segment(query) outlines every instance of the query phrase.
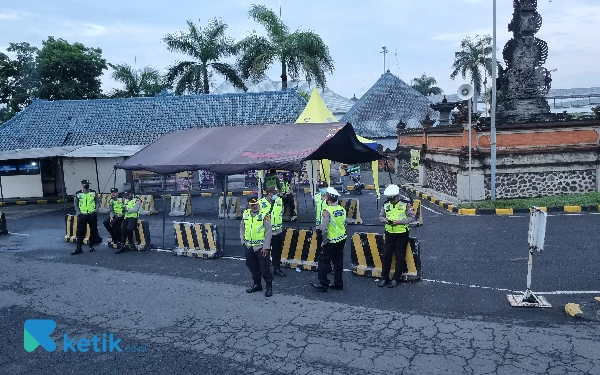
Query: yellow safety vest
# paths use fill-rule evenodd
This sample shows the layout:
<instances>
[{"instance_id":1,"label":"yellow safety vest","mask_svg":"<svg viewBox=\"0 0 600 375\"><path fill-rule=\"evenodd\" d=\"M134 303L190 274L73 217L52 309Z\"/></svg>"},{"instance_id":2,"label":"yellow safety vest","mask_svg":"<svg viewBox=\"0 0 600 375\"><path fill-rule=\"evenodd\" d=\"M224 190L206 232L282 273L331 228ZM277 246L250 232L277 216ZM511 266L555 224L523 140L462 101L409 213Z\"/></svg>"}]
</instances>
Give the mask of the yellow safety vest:
<instances>
[{"instance_id":1,"label":"yellow safety vest","mask_svg":"<svg viewBox=\"0 0 600 375\"><path fill-rule=\"evenodd\" d=\"M262 210L254 216L252 216L250 209L246 209L243 214L244 226L244 240L246 245L254 247L255 246L261 246L264 244L265 236L265 232L264 220L266 215Z\"/></svg>"},{"instance_id":2,"label":"yellow safety vest","mask_svg":"<svg viewBox=\"0 0 600 375\"><path fill-rule=\"evenodd\" d=\"M284 180L284 181L281 182L281 193L284 195L290 192L291 187L289 182Z\"/></svg>"},{"instance_id":3,"label":"yellow safety vest","mask_svg":"<svg viewBox=\"0 0 600 375\"><path fill-rule=\"evenodd\" d=\"M267 175L265 178L265 184L264 182L265 187L277 187L277 182L278 178L277 175Z\"/></svg>"},{"instance_id":4,"label":"yellow safety vest","mask_svg":"<svg viewBox=\"0 0 600 375\"><path fill-rule=\"evenodd\" d=\"M401 202L399 202L394 205L388 202L384 204L384 210L386 215L386 219L394 221L399 220L403 220L407 218L406 209L407 211L407 205ZM408 231L409 226L405 224L399 225L395 225L385 224L385 231L389 233L404 233Z\"/></svg>"},{"instance_id":5,"label":"yellow safety vest","mask_svg":"<svg viewBox=\"0 0 600 375\"><path fill-rule=\"evenodd\" d=\"M131 200L127 200L125 201L125 205L128 210L134 208L136 204L136 202L138 198L134 196ZM125 218L139 218L139 211L137 212L129 212L129 211L125 214Z\"/></svg>"},{"instance_id":6,"label":"yellow safety vest","mask_svg":"<svg viewBox=\"0 0 600 375\"><path fill-rule=\"evenodd\" d=\"M323 209L327 204L325 200L323 199L323 195L319 193L318 192L315 196L316 216L316 226L320 226L321 225L321 221Z\"/></svg>"},{"instance_id":7,"label":"yellow safety vest","mask_svg":"<svg viewBox=\"0 0 600 375\"><path fill-rule=\"evenodd\" d=\"M93 190L88 190L87 194L86 192L80 191L77 193L78 205L79 209L82 214L89 214L94 212L96 208L96 192Z\"/></svg>"},{"instance_id":8,"label":"yellow safety vest","mask_svg":"<svg viewBox=\"0 0 600 375\"><path fill-rule=\"evenodd\" d=\"M267 198L263 198L259 201L260 207L260 211L265 214L271 214L271 219L272 231L277 231L282 229L283 217L283 201L278 195L274 202L273 207Z\"/></svg>"},{"instance_id":9,"label":"yellow safety vest","mask_svg":"<svg viewBox=\"0 0 600 375\"><path fill-rule=\"evenodd\" d=\"M119 215L123 213L123 204L124 206L122 199L116 198L111 198L110 204L113 208L114 213Z\"/></svg>"},{"instance_id":10,"label":"yellow safety vest","mask_svg":"<svg viewBox=\"0 0 600 375\"><path fill-rule=\"evenodd\" d=\"M337 243L347 238L346 229L346 211L341 205L333 206L326 205L322 208L330 214L330 218L327 230L327 238L328 242L333 243Z\"/></svg>"}]
</instances>

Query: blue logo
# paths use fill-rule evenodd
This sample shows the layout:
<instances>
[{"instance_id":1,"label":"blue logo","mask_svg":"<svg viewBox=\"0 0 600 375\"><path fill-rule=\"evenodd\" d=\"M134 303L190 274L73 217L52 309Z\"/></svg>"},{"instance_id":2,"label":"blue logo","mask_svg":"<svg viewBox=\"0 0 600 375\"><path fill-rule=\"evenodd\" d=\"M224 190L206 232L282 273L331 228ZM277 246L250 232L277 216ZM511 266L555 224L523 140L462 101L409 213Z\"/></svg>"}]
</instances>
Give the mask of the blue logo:
<instances>
[{"instance_id":1,"label":"blue logo","mask_svg":"<svg viewBox=\"0 0 600 375\"><path fill-rule=\"evenodd\" d=\"M53 352L56 348L56 342L50 337L56 328L56 322L53 320L43 320L31 319L24 322L24 349L28 352L33 352L37 347L41 346L48 352Z\"/></svg>"}]
</instances>

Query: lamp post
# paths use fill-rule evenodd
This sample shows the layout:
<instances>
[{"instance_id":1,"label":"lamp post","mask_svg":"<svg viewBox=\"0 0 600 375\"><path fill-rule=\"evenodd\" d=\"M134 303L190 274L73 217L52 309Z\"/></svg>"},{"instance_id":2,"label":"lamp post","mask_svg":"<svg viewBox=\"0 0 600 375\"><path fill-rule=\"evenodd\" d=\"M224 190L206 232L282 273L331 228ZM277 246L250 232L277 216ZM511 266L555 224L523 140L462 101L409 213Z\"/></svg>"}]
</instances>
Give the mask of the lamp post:
<instances>
[{"instance_id":1,"label":"lamp post","mask_svg":"<svg viewBox=\"0 0 600 375\"><path fill-rule=\"evenodd\" d=\"M384 65L383 63L384 67L383 72L385 74L386 71L385 66L385 62L386 54L389 52L388 49L384 46L383 45L382 50L383 51L379 52L383 54L383 59Z\"/></svg>"},{"instance_id":2,"label":"lamp post","mask_svg":"<svg viewBox=\"0 0 600 375\"><path fill-rule=\"evenodd\" d=\"M491 145L491 170L490 193L491 200L495 200L496 196L496 87L497 73L496 50L497 37L496 32L496 0L493 0L493 35L492 58L492 92L491 115L491 137L490 141Z\"/></svg>"}]
</instances>

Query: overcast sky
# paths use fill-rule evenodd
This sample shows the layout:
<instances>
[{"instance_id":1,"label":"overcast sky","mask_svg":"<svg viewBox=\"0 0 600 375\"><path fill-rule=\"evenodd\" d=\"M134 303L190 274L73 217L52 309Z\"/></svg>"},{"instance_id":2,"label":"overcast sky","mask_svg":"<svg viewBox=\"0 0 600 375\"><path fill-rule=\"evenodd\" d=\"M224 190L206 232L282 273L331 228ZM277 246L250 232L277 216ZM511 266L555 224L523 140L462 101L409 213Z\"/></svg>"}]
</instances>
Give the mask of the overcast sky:
<instances>
[{"instance_id":1,"label":"overcast sky","mask_svg":"<svg viewBox=\"0 0 600 375\"><path fill-rule=\"evenodd\" d=\"M291 29L310 29L318 33L328 45L336 67L334 74L328 77L328 87L346 97L361 96L383 73L382 45L388 48L386 68L408 83L424 72L436 78L445 93L454 93L463 80L450 81L451 66L461 38L492 33L492 0L375 0L371 2L354 0L282 0L282 17ZM204 23L214 17L221 17L229 26L228 33L238 41L253 29L262 32L246 15L250 4L259 3L278 10L280 0L224 0L218 1L196 0L111 0L95 1L73 0L24 0L0 3L0 50L5 50L9 42L28 42L39 47L42 41L50 36L101 48L108 62L135 64L139 68L149 65L164 71L171 63L182 57L167 51L161 40L167 33L185 30L187 18ZM549 55L545 68L559 70L553 73L552 88L600 87L600 54L597 22L600 18L600 0L539 0L538 9L543 18L543 25L537 36L549 44ZM512 14L512 0L498 0L498 58L510 35L506 29ZM107 90L118 86L105 72L103 88ZM275 66L268 74L276 81L280 73ZM223 80L218 76L215 84Z\"/></svg>"}]
</instances>

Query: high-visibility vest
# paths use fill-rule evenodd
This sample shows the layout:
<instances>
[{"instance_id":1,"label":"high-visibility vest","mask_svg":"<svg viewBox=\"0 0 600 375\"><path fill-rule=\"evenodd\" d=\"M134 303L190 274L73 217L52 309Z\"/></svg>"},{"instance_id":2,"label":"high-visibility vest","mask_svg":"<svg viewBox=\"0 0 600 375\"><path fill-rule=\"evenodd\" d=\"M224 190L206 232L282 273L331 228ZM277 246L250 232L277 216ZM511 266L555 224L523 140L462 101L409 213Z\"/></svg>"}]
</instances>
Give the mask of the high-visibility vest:
<instances>
[{"instance_id":1,"label":"high-visibility vest","mask_svg":"<svg viewBox=\"0 0 600 375\"><path fill-rule=\"evenodd\" d=\"M343 207L339 205L333 206L325 205L323 209L329 213L330 218L327 230L327 238L328 242L333 243L337 243L347 238L346 229L346 211Z\"/></svg>"},{"instance_id":2,"label":"high-visibility vest","mask_svg":"<svg viewBox=\"0 0 600 375\"><path fill-rule=\"evenodd\" d=\"M289 181L285 181L285 180L281 182L281 191L282 195L284 195L290 192L291 188Z\"/></svg>"},{"instance_id":3,"label":"high-visibility vest","mask_svg":"<svg viewBox=\"0 0 600 375\"><path fill-rule=\"evenodd\" d=\"M260 207L260 211L265 214L271 214L271 221L272 231L277 231L282 229L283 217L283 202L281 198L277 196L272 205L267 198L262 198L259 202Z\"/></svg>"},{"instance_id":4,"label":"high-visibility vest","mask_svg":"<svg viewBox=\"0 0 600 375\"><path fill-rule=\"evenodd\" d=\"M399 220L403 220L407 218L406 209L407 211L407 205L401 202L394 204L388 202L384 204L384 210L386 215L386 219L394 221ZM408 225L403 224L399 225L395 225L385 224L385 231L389 233L404 233L408 231Z\"/></svg>"},{"instance_id":5,"label":"high-visibility vest","mask_svg":"<svg viewBox=\"0 0 600 375\"><path fill-rule=\"evenodd\" d=\"M319 193L318 192L315 196L316 216L316 226L320 226L321 224L321 220L322 216L323 208L327 205L326 200L323 199L323 195Z\"/></svg>"},{"instance_id":6,"label":"high-visibility vest","mask_svg":"<svg viewBox=\"0 0 600 375\"><path fill-rule=\"evenodd\" d=\"M125 207L129 210L129 209L133 209L136 205L137 201L139 198L135 195L132 199L128 200L125 201ZM139 209L138 212L126 212L125 214L125 218L139 218L140 214L139 215Z\"/></svg>"},{"instance_id":7,"label":"high-visibility vest","mask_svg":"<svg viewBox=\"0 0 600 375\"><path fill-rule=\"evenodd\" d=\"M246 209L243 214L244 228L244 240L246 245L254 247L255 246L261 246L264 244L265 236L265 230L264 221L266 213L262 211L253 216L250 209Z\"/></svg>"},{"instance_id":8,"label":"high-visibility vest","mask_svg":"<svg viewBox=\"0 0 600 375\"><path fill-rule=\"evenodd\" d=\"M264 182L265 187L277 187L277 182L278 178L277 175L267 175L265 178L265 184Z\"/></svg>"},{"instance_id":9,"label":"high-visibility vest","mask_svg":"<svg viewBox=\"0 0 600 375\"><path fill-rule=\"evenodd\" d=\"M85 214L89 214L94 212L96 208L96 192L93 190L88 190L88 192L80 191L76 193L78 201L78 206L81 213Z\"/></svg>"},{"instance_id":10,"label":"high-visibility vest","mask_svg":"<svg viewBox=\"0 0 600 375\"><path fill-rule=\"evenodd\" d=\"M123 200L118 198L111 198L110 203L110 204L113 208L114 213L119 215L122 214L123 214Z\"/></svg>"}]
</instances>

